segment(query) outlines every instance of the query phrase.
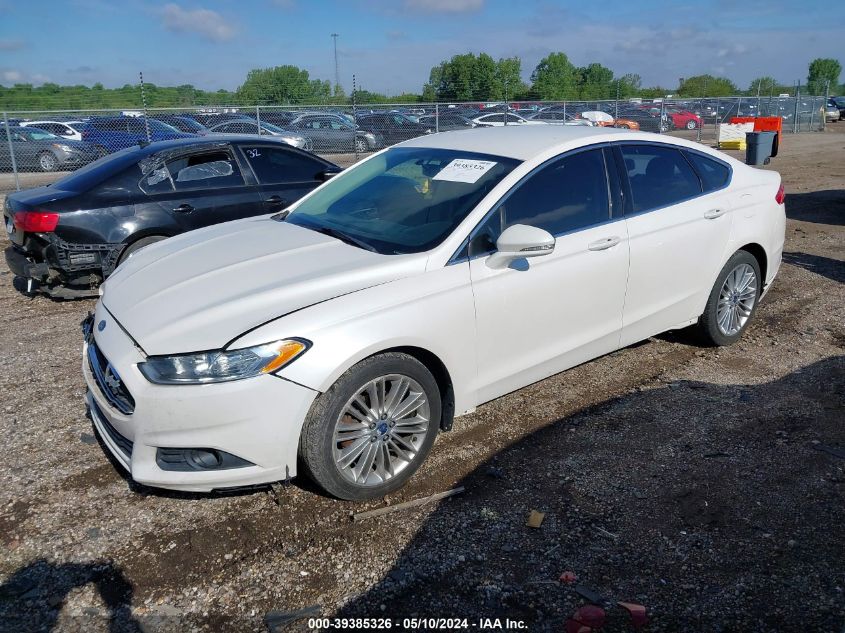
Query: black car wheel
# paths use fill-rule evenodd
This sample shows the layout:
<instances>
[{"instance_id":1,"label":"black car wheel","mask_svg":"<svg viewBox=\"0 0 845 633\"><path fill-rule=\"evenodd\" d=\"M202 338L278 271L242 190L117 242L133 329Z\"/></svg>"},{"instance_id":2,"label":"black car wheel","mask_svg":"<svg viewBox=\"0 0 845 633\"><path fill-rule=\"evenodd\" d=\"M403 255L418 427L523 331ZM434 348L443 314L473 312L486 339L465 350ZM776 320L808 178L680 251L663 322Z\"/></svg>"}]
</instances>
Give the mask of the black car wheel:
<instances>
[{"instance_id":1,"label":"black car wheel","mask_svg":"<svg viewBox=\"0 0 845 633\"><path fill-rule=\"evenodd\" d=\"M43 152L39 157L38 161L39 167L43 172L52 172L58 169L59 162L55 155L51 152Z\"/></svg>"}]
</instances>

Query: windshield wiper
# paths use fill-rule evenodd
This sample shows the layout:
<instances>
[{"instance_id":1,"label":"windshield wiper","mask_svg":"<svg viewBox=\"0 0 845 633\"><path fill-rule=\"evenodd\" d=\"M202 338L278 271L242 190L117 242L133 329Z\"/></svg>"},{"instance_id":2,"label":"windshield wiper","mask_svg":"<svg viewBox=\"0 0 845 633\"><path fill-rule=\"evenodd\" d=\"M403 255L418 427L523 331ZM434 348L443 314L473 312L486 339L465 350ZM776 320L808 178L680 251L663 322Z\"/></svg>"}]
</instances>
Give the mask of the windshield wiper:
<instances>
[{"instance_id":1,"label":"windshield wiper","mask_svg":"<svg viewBox=\"0 0 845 633\"><path fill-rule=\"evenodd\" d=\"M376 248L369 244L344 232L334 228L322 226L318 227L314 226L308 226L305 228L309 228L320 233L333 237L347 243L364 249L373 252L378 252Z\"/></svg>"}]
</instances>

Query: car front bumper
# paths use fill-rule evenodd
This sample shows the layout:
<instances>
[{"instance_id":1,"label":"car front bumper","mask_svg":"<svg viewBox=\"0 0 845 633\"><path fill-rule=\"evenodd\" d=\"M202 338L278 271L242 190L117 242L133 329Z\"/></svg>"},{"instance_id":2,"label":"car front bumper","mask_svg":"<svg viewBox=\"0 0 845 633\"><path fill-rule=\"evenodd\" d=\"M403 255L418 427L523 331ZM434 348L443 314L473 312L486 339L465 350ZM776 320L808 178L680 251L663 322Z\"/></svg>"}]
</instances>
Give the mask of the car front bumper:
<instances>
[{"instance_id":1,"label":"car front bumper","mask_svg":"<svg viewBox=\"0 0 845 633\"><path fill-rule=\"evenodd\" d=\"M93 422L105 446L136 482L149 486L184 491L203 492L279 481L296 475L298 444L302 424L317 392L284 379L269 375L223 383L200 385L155 385L146 380L136 366L146 357L99 302L92 323L106 322L103 331L95 326L84 344L82 368L88 391L86 398ZM226 453L244 461L237 467L174 470L161 467L159 449L201 449ZM109 384L95 376L88 354L89 343L95 345L100 356L113 372L110 381L116 376L134 401L134 410L126 414L113 404Z\"/></svg>"}]
</instances>

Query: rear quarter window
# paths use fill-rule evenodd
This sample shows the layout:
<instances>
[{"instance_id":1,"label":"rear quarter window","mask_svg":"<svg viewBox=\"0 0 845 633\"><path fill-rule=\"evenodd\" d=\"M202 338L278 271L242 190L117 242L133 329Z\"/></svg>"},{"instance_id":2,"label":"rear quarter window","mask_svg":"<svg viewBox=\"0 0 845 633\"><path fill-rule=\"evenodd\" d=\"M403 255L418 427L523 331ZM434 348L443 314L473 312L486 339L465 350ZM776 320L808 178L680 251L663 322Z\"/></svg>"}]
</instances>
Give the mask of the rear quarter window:
<instances>
[{"instance_id":1,"label":"rear quarter window","mask_svg":"<svg viewBox=\"0 0 845 633\"><path fill-rule=\"evenodd\" d=\"M730 177L730 170L726 165L716 160L708 158L695 152L685 152L685 154L696 170L701 179L703 187L705 192L715 191L727 185Z\"/></svg>"}]
</instances>

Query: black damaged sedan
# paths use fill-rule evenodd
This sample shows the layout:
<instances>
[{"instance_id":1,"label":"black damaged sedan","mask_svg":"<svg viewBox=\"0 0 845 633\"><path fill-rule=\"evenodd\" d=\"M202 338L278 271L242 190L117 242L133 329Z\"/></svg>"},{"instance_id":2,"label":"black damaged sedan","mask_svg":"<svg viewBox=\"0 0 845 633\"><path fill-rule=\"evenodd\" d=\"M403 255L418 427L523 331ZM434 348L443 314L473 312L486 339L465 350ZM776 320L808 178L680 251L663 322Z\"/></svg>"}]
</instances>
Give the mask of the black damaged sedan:
<instances>
[{"instance_id":1,"label":"black damaged sedan","mask_svg":"<svg viewBox=\"0 0 845 633\"><path fill-rule=\"evenodd\" d=\"M18 290L29 293L41 292L57 298L73 298L97 295L99 284L123 261L140 248L179 233L222 222L280 211L340 171L339 167L312 154L271 139L252 136L218 136L166 141L132 147L102 158L50 185L7 195L3 215L11 245L4 252Z\"/></svg>"}]
</instances>

